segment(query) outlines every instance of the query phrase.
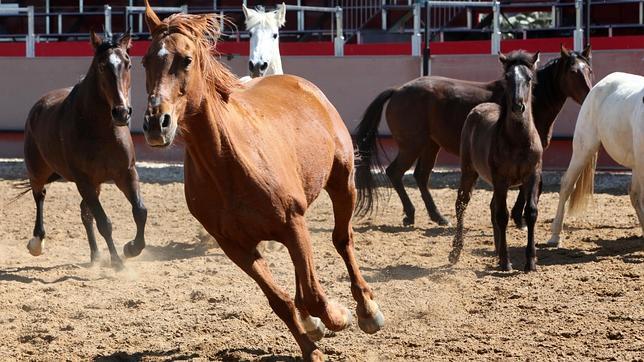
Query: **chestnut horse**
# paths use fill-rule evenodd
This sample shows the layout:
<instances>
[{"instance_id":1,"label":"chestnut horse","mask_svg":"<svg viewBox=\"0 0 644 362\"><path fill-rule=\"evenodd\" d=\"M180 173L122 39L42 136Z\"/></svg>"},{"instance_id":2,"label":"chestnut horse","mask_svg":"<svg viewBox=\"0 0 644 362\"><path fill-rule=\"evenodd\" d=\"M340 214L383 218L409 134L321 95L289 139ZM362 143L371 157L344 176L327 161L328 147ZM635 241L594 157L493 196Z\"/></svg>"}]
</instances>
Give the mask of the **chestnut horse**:
<instances>
[{"instance_id":1,"label":"chestnut horse","mask_svg":"<svg viewBox=\"0 0 644 362\"><path fill-rule=\"evenodd\" d=\"M152 34L152 42L143 60L149 101L144 121L145 136L149 145L159 147L171 145L179 129L185 143L185 195L190 212L216 240L227 256L257 282L273 310L286 324L295 338L306 360L322 360L323 356L313 341L323 338L325 327L337 331L347 328L351 320L351 311L328 299L316 276L311 239L305 218L305 212L323 189L327 190L333 205L335 223L332 239L348 270L360 328L367 333L375 333L383 326L384 320L370 288L361 275L354 253L351 221L355 200L353 177L353 149L350 135L337 111L317 87L302 78L283 75L257 78L240 87L238 79L211 55L211 50L220 34L219 17L214 14L193 15L175 14L161 21L146 1L146 19ZM296 273L296 290L295 301L274 281L267 263L256 247L261 240L276 240L288 249Z\"/></svg>"},{"instance_id":2,"label":"chestnut horse","mask_svg":"<svg viewBox=\"0 0 644 362\"><path fill-rule=\"evenodd\" d=\"M506 204L507 192L510 187L519 186L528 197L525 213L528 232L528 244L526 248L526 271L536 271L536 250L534 238L534 227L537 218L541 176L542 143L532 117L532 84L536 77L536 67L539 57L539 52L533 55L522 51L515 51L506 56L498 54L504 70L505 91L501 103L483 103L473 108L467 117L462 131L460 144L461 166L461 179L456 202L457 227L449 259L452 264L458 261L463 245L463 218L475 184L479 176L493 187L493 197L490 205L495 247L498 255L501 269L507 271L512 269L508 256L506 237L506 229L509 217Z\"/></svg>"},{"instance_id":3,"label":"chestnut horse","mask_svg":"<svg viewBox=\"0 0 644 362\"><path fill-rule=\"evenodd\" d=\"M392 88L384 91L369 105L356 131L355 136L361 160L356 168L356 185L358 189L357 213L361 216L372 211L378 196L372 168L382 169L377 156L377 131L385 102L389 100L385 116L394 140L399 148L398 154L386 171L387 176L402 201L405 216L402 222L406 225L414 224L415 209L404 188L402 180L404 173L417 161L414 176L431 220L441 225L449 225L448 220L439 212L428 189L428 181L440 148L458 156L462 129L466 117L473 107L484 102L503 102L503 79L487 83L473 82L433 76L418 78L398 88ZM569 96L580 105L592 87L592 70L590 66L591 51L589 46L580 53L570 51L561 45L560 57L552 60L537 72L537 83L534 90L533 110L534 118L544 149L549 146L555 119ZM525 195L521 191L512 211L512 218L519 227L523 226L522 210L525 204Z\"/></svg>"},{"instance_id":4,"label":"chestnut horse","mask_svg":"<svg viewBox=\"0 0 644 362\"><path fill-rule=\"evenodd\" d=\"M103 237L109 249L112 266L118 270L124 268L112 240L112 225L99 201L100 185L107 181L113 180L131 204L137 230L135 239L124 246L124 256L131 257L140 254L145 245L144 234L147 212L140 195L133 143L128 126L132 110L130 104L130 71L131 65L128 50L131 45L131 37L127 33L115 41L109 37L104 39L92 32L91 41L95 54L89 70L83 80L72 88L54 90L43 96L31 109L25 127L24 155L29 181L37 209L33 238L28 244L29 253L36 256L41 254L45 233L43 222L43 207L47 184L61 178L75 183L82 198L80 206L82 221L88 236L91 261L96 262L99 256L93 225L94 218L99 232Z\"/></svg>"}]
</instances>

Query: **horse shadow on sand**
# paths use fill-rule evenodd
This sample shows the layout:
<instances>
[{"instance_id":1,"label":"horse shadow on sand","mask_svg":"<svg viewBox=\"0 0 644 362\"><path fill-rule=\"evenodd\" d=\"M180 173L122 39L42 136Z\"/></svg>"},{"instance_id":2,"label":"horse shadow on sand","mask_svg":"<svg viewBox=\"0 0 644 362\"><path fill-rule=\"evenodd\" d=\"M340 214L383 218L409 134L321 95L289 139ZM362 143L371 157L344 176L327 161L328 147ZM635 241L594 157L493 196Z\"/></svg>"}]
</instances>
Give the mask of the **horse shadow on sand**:
<instances>
[{"instance_id":1,"label":"horse shadow on sand","mask_svg":"<svg viewBox=\"0 0 644 362\"><path fill-rule=\"evenodd\" d=\"M198 357L206 357L194 352L183 352L178 348L165 351L146 351L130 353L126 352L116 352L109 355L105 355L97 356L92 359L93 362L136 362L151 359L161 361L191 360ZM291 356L281 355L275 355L261 349L255 348L236 348L234 349L227 349L219 351L215 355L208 358L210 360L214 359L227 362L246 361L250 360L267 362L288 361L288 362L301 360Z\"/></svg>"},{"instance_id":2,"label":"horse shadow on sand","mask_svg":"<svg viewBox=\"0 0 644 362\"><path fill-rule=\"evenodd\" d=\"M86 263L84 264L64 264L46 267L36 266L29 266L0 269L0 281L16 282L26 284L34 283L47 284L55 284L70 280L79 281L91 281L96 279L90 279L73 275L66 275L51 281L46 280L37 277L21 275L20 273L26 272L28 273L41 272L45 272L60 269L67 269L67 270L91 267L91 263Z\"/></svg>"},{"instance_id":3,"label":"horse shadow on sand","mask_svg":"<svg viewBox=\"0 0 644 362\"><path fill-rule=\"evenodd\" d=\"M192 243L188 242L182 242L170 241L169 243L162 245L156 245L148 244L144 249L144 253L137 259L144 261L168 261L188 259L204 256L211 256L215 257L223 255L209 253L209 250L217 247L216 245L206 242L196 242Z\"/></svg>"}]
</instances>

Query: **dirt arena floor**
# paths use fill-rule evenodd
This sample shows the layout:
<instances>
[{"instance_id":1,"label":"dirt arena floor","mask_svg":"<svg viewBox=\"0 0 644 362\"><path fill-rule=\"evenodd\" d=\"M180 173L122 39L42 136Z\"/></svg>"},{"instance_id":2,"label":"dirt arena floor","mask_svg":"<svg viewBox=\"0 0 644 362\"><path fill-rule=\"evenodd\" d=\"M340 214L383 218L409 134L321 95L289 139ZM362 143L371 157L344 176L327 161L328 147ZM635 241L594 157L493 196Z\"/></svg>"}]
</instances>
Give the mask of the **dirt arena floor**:
<instances>
[{"instance_id":1,"label":"dirt arena floor","mask_svg":"<svg viewBox=\"0 0 644 362\"><path fill-rule=\"evenodd\" d=\"M355 222L356 249L362 271L374 290L386 319L385 329L374 335L363 334L355 323L346 331L328 334L318 345L330 361L472 360L529 361L570 360L642 361L644 357L644 241L627 193L630 174L602 174L598 176L594 208L582 217L568 218L561 249L539 248L538 273L525 274L521 271L497 272L489 213L490 191L480 186L475 192L466 217L467 238L461 262L454 267L446 264L454 228L430 224L416 188L408 188L417 209L416 227L403 227L401 205L394 197L376 218ZM300 357L298 347L282 322L273 314L258 287L225 257L220 249L199 239L199 226L185 207L181 167L141 167L143 197L149 210L147 233L148 246L139 258L126 261L126 271L116 273L106 265L89 266L89 249L79 215L80 198L73 184L61 182L50 185L45 206L47 236L44 256L30 257L25 246L33 227L35 207L30 195L8 205L15 192L11 185L24 174L20 162L3 162L0 171L0 360L65 360L125 361L172 360L292 360ZM324 193L308 214L318 274L328 295L354 310L346 270L331 243L332 216L329 198ZM114 235L119 248L133 237L135 229L129 205L113 185L105 185L101 198L114 226ZM547 174L536 234L539 243L545 243L556 207L559 173ZM453 221L458 172L440 172L433 175L433 192L439 208ZM282 250L266 254L276 278L293 295L294 274L287 253ZM511 256L515 269L523 270L526 232L509 229ZM99 239L104 258L108 256L104 242Z\"/></svg>"}]
</instances>

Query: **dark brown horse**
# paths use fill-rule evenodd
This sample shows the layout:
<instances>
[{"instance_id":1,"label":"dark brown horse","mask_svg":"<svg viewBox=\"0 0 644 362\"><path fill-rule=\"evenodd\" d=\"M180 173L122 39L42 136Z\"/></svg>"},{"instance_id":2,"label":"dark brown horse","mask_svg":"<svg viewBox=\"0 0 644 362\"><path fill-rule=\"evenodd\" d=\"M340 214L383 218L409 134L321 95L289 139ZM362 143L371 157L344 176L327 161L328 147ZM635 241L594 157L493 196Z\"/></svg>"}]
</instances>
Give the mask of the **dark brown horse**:
<instances>
[{"instance_id":1,"label":"dark brown horse","mask_svg":"<svg viewBox=\"0 0 644 362\"><path fill-rule=\"evenodd\" d=\"M542 143L532 117L532 86L535 75L539 52L533 55L522 51L515 51L506 56L500 53L499 58L503 65L504 75L503 80L506 84L501 103L483 103L473 108L467 117L462 132L460 145L461 165L461 179L456 202L457 223L452 252L449 257L451 264L458 261L463 245L463 218L476 181L479 176L493 187L493 196L491 204L491 216L494 232L494 241L501 269L507 271L512 269L508 256L506 237L506 230L509 217L506 203L507 193L510 187L520 186L523 193L529 197L524 211L528 230L528 244L526 248L526 271L536 271L536 251L534 237L534 227L537 218L539 193L541 178Z\"/></svg>"},{"instance_id":2,"label":"dark brown horse","mask_svg":"<svg viewBox=\"0 0 644 362\"><path fill-rule=\"evenodd\" d=\"M131 45L131 38L128 33L116 40L109 38L103 39L92 31L91 41L95 54L89 70L83 80L71 88L55 90L44 95L32 108L26 122L24 152L29 181L37 209L33 238L27 245L31 255L40 255L45 234L43 222L43 206L47 184L61 178L75 183L82 198L80 206L82 221L87 233L90 249L91 261L95 262L99 256L93 225L94 218L99 232L104 238L108 246L113 267L120 270L123 266L112 241L112 226L99 201L100 185L112 179L131 203L137 230L135 239L124 246L125 257L137 256L145 246L144 231L147 214L140 195L133 143L128 126L132 110L130 106L130 71L131 65L128 50Z\"/></svg>"},{"instance_id":3,"label":"dark brown horse","mask_svg":"<svg viewBox=\"0 0 644 362\"><path fill-rule=\"evenodd\" d=\"M328 298L318 280L313 258L313 248L305 216L307 210L323 189L329 194L333 207L335 222L332 239L348 270L352 294L357 304L358 325L366 333L376 333L384 324L384 318L367 283L361 275L354 253L351 221L356 193L353 178L353 147L350 135L338 112L318 88L302 78L280 75L258 78L240 87L238 79L210 53L220 33L219 16L212 14L195 15L175 14L161 21L146 2L146 19L152 34L152 41L144 59L149 100L144 122L146 140L151 146L166 147L172 143L179 129L186 146L184 177L186 202L191 213L217 241L226 255L255 281L266 296L272 309L287 325L300 347L305 360L323 360L323 355L314 342L324 336L324 327L337 332L350 326L351 311ZM286 246L295 269L295 301L275 282L266 261L256 247L263 240L274 240Z\"/></svg>"},{"instance_id":4,"label":"dark brown horse","mask_svg":"<svg viewBox=\"0 0 644 362\"><path fill-rule=\"evenodd\" d=\"M389 100L385 116L394 140L399 148L398 154L385 172L402 202L405 215L403 222L406 226L414 223L415 209L404 188L402 180L404 173L417 161L414 176L431 219L441 225L450 224L438 210L428 189L428 181L440 148L459 156L461 130L466 117L473 107L484 102L500 103L503 99L503 79L487 83L473 82L431 76L418 78L398 88L392 88L383 92L369 105L356 131L355 137L361 159L356 168L356 184L358 191L357 213L361 215L371 212L378 197L372 168L382 169L377 156L377 131L385 101ZM560 57L551 61L538 71L533 103L534 118L544 149L548 147L551 139L554 120L569 96L580 105L592 87L592 71L590 67L590 46L580 53L570 51L562 46ZM523 224L521 212L525 204L525 195L521 191L511 215L519 227Z\"/></svg>"}]
</instances>

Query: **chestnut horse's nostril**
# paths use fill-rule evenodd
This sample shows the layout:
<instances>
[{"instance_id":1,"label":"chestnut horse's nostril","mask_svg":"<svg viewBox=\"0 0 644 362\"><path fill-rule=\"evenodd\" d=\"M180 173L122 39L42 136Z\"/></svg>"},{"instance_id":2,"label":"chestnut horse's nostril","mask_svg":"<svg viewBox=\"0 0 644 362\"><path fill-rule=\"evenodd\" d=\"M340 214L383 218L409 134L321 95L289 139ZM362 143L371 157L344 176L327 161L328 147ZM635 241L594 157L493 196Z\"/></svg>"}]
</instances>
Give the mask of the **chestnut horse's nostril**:
<instances>
[{"instance_id":1,"label":"chestnut horse's nostril","mask_svg":"<svg viewBox=\"0 0 644 362\"><path fill-rule=\"evenodd\" d=\"M267 69L268 64L269 63L265 62L261 65L260 69L263 71Z\"/></svg>"},{"instance_id":2,"label":"chestnut horse's nostril","mask_svg":"<svg viewBox=\"0 0 644 362\"><path fill-rule=\"evenodd\" d=\"M167 113L163 115L162 124L161 123L162 128L166 128L170 126L171 116Z\"/></svg>"}]
</instances>

